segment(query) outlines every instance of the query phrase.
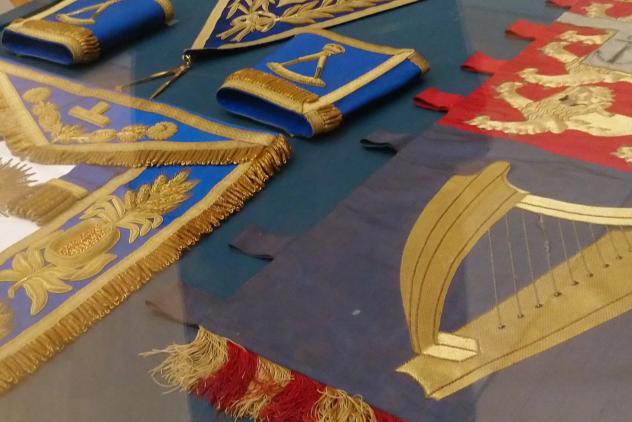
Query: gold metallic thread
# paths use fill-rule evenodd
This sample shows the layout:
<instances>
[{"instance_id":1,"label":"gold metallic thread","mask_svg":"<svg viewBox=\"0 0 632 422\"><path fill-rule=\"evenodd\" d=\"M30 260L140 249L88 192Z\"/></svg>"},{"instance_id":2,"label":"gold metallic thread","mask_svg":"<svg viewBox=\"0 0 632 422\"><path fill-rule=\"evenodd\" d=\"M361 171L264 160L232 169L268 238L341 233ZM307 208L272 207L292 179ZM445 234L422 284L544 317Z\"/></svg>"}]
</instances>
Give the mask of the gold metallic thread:
<instances>
[{"instance_id":1,"label":"gold metallic thread","mask_svg":"<svg viewBox=\"0 0 632 422\"><path fill-rule=\"evenodd\" d=\"M125 264L120 264L102 276L103 287L93 292L77 292L81 296L77 306L66 308L50 326L38 328L38 335L21 335L0 348L0 391L6 390L34 371L56 353L108 313L149 280L153 274L162 270L177 260L183 251L195 243L202 234L209 233L231 214L241 209L245 201L262 189L264 183L288 160L290 149L284 138L277 138L251 161L240 165L204 199L188 210L180 224L172 223L175 228L167 227L157 234L155 242L151 239L139 249L128 256ZM66 217L61 216L54 220L61 224ZM51 230L44 227L44 231Z\"/></svg>"},{"instance_id":2,"label":"gold metallic thread","mask_svg":"<svg viewBox=\"0 0 632 422\"><path fill-rule=\"evenodd\" d=\"M0 62L0 132L14 155L44 164L71 164L80 163L134 167L161 165L214 165L246 163L256 158L271 144L284 141L284 137L225 126L167 105L131 97L111 91L88 87L5 62ZM51 144L7 76L12 75L41 84L50 85L81 98L94 98L123 106L161 115L176 122L222 137L227 140L200 142L178 142L157 140L150 142L119 142L111 145L101 139L113 139L118 135L115 130L102 129L90 133L100 142L74 145ZM164 138L174 129L168 125L154 125L151 130L156 139ZM46 97L46 88L31 93L26 99L31 102ZM47 119L43 120L44 126L51 127L56 122L56 118L49 108ZM65 132L77 130L74 125L69 125Z\"/></svg>"},{"instance_id":3,"label":"gold metallic thread","mask_svg":"<svg viewBox=\"0 0 632 422\"><path fill-rule=\"evenodd\" d=\"M7 208L9 214L21 218L33 221L40 225L45 224L72 206L79 200L88 195L88 191L80 186L58 179L53 179L41 184L31 186L24 194L14 198L8 203Z\"/></svg>"},{"instance_id":4,"label":"gold metallic thread","mask_svg":"<svg viewBox=\"0 0 632 422\"><path fill-rule=\"evenodd\" d=\"M192 392L199 383L210 377L222 368L228 360L228 344L230 340L212 333L200 326L197 336L191 343L182 345L173 345L161 350L154 350L141 355L145 357L160 355L167 355L161 364L150 370L150 374L156 383L172 391ZM234 418L251 418L258 422L264 422L268 420L261 417L260 413L274 396L280 392L292 379L291 370L258 356L257 369L255 375L243 397L225 411ZM319 398L311 411L310 418L317 422L376 422L377 419L371 407L358 396L353 396L342 390L331 387L324 387Z\"/></svg>"},{"instance_id":5,"label":"gold metallic thread","mask_svg":"<svg viewBox=\"0 0 632 422\"><path fill-rule=\"evenodd\" d=\"M553 347L632 309L632 286L627 282L632 266L632 260L624 227L632 227L632 209L601 207L567 203L533 195L514 187L506 180L510 164L497 161L473 176L453 176L427 205L412 229L404 249L401 268L401 290L406 319L411 335L412 349L417 355L397 370L409 375L421 384L429 398L442 399L486 376ZM618 227L617 231L607 230L605 235L566 260L490 310L452 333L439 332L447 290L458 267L472 247L490 228L512 208L519 208L539 215L586 223ZM525 313L508 324L499 324L499 315L515 315L516 302L518 295ZM560 286L574 286L559 295L555 286L551 287L551 280L558 280ZM534 288L539 294L530 294Z\"/></svg>"},{"instance_id":6,"label":"gold metallic thread","mask_svg":"<svg viewBox=\"0 0 632 422\"><path fill-rule=\"evenodd\" d=\"M100 57L101 51L99 42L92 32L86 28L61 22L52 22L44 20L17 20L8 25L5 30L13 32L29 37L39 39L64 46L71 53L74 63L81 63L95 61Z\"/></svg>"}]
</instances>

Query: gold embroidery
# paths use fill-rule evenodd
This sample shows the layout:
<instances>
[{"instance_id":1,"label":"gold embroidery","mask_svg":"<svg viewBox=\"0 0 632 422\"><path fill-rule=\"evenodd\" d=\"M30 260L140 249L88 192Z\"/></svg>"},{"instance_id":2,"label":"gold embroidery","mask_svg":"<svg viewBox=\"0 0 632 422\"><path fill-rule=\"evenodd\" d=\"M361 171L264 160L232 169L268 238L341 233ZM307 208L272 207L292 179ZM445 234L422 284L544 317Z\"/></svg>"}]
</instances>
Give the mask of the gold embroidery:
<instances>
[{"instance_id":1,"label":"gold embroidery","mask_svg":"<svg viewBox=\"0 0 632 422\"><path fill-rule=\"evenodd\" d=\"M31 178L33 175L29 166L24 163L17 162L15 163L11 160L5 160L0 159L0 214L6 216L10 208L10 204L18 198L28 193L30 189L30 184L34 182Z\"/></svg>"},{"instance_id":2,"label":"gold embroidery","mask_svg":"<svg viewBox=\"0 0 632 422\"><path fill-rule=\"evenodd\" d=\"M342 114L334 104L323 104L308 111L305 108L310 104L315 104L319 99L318 95L301 88L287 81L270 74L253 69L243 69L228 75L221 88L232 88L259 97L273 104L304 116L312 130L313 134L328 132L339 126L342 121Z\"/></svg>"},{"instance_id":3,"label":"gold embroidery","mask_svg":"<svg viewBox=\"0 0 632 422\"><path fill-rule=\"evenodd\" d=\"M257 132L225 125L165 104L132 97L115 92L81 85L27 68L0 61L0 134L13 154L31 161L46 164L68 164L75 163L139 167L157 165L207 164L217 165L245 163L257 158L268 146L286 142L282 135ZM130 108L132 113L136 110L163 116L178 125L187 125L203 133L214 135L223 139L201 140L197 142L173 142L156 140L152 142L141 142L52 144L21 97L22 92L18 93L10 77L25 79L41 85L49 85L76 97L102 100L114 105ZM159 123L155 128L164 128Z\"/></svg>"},{"instance_id":4,"label":"gold embroidery","mask_svg":"<svg viewBox=\"0 0 632 422\"><path fill-rule=\"evenodd\" d=\"M93 107L89 110L79 106L75 106L70 109L69 114L70 116L87 122L99 127L105 127L111 123L110 119L103 114L110 110L111 106L107 102L100 101ZM45 101L44 99L39 101Z\"/></svg>"},{"instance_id":5,"label":"gold embroidery","mask_svg":"<svg viewBox=\"0 0 632 422\"><path fill-rule=\"evenodd\" d=\"M113 5L118 3L122 0L109 0L81 8L68 13L60 13L56 15L57 20L64 23L75 25L92 25L96 23L97 17ZM82 18L77 16L84 14L88 12L94 12L88 17Z\"/></svg>"},{"instance_id":6,"label":"gold embroidery","mask_svg":"<svg viewBox=\"0 0 632 422\"><path fill-rule=\"evenodd\" d=\"M517 82L506 82L495 88L500 97L525 117L524 121L502 121L492 120L489 116L483 115L466 122L481 129L500 131L510 134L529 135L548 133L558 134L570 130L577 130L594 136L605 137L615 137L632 135L632 117L611 112L607 109L613 104L615 94L610 88L599 86L585 86L571 87L538 101L534 101L517 93L524 84Z\"/></svg>"},{"instance_id":7,"label":"gold embroidery","mask_svg":"<svg viewBox=\"0 0 632 422\"><path fill-rule=\"evenodd\" d=\"M168 213L189 197L188 193L197 183L187 181L188 172L181 172L169 181L165 176L160 176L150 185L143 185L136 191L127 191L122 199L113 195L95 204L86 210L81 217L81 222L70 228L53 233L42 241L17 254L12 261L12 268L0 271L0 282L13 282L8 291L9 298L14 298L18 289L22 288L31 301L31 315L37 315L48 303L48 293L67 293L73 289L67 282L82 281L96 275L117 257L109 252L119 241L120 235L119 229L129 230L129 243L133 243L138 237L144 236L162 224L162 215Z\"/></svg>"},{"instance_id":8,"label":"gold embroidery","mask_svg":"<svg viewBox=\"0 0 632 422\"><path fill-rule=\"evenodd\" d=\"M406 320L410 330L412 349L418 355L397 370L411 376L421 384L429 397L441 399L488 375L561 343L632 309L632 289L627 276L632 269L632 252L628 238L632 221L632 209L608 208L572 204L536 196L511 186L506 179L510 164L497 161L473 176L453 176L441 189L424 209L411 231L403 252L401 268L401 291ZM440 327L447 291L459 266L477 242L487 234L490 245L490 255L494 292L496 287L490 228L507 214L513 207L542 216L554 217L577 222L606 225L605 234L587 246L581 246L575 256L568 256L564 245L565 261L554 267L549 264L549 270L521 290L516 289L514 295L499 303L496 293L496 307L452 333L441 332ZM502 320L501 315L515 315L511 320ZM549 251L548 239L544 248ZM564 234L559 229L563 244Z\"/></svg>"},{"instance_id":9,"label":"gold embroidery","mask_svg":"<svg viewBox=\"0 0 632 422\"><path fill-rule=\"evenodd\" d=\"M526 68L518 73L527 82L549 87L574 87L589 84L623 82L632 83L632 76L626 72L603 68L584 63L585 58L571 53L566 47L573 43L578 42L588 45L601 45L613 36L613 31L603 36L585 36L579 35L574 31L568 31L559 36L563 41L553 41L541 49L544 54L564 64L567 74L555 75L540 75L537 68Z\"/></svg>"},{"instance_id":10,"label":"gold embroidery","mask_svg":"<svg viewBox=\"0 0 632 422\"><path fill-rule=\"evenodd\" d=\"M627 163L632 165L632 147L627 146L623 146L618 148L616 152L613 153L613 155L624 160Z\"/></svg>"},{"instance_id":11,"label":"gold embroidery","mask_svg":"<svg viewBox=\"0 0 632 422\"><path fill-rule=\"evenodd\" d=\"M128 298L132 294L148 282L155 273L161 271L179 259L184 250L194 243L203 235L211 232L232 214L242 208L247 200L263 188L265 183L288 159L290 152L289 146L284 137L270 137L259 152L247 162L237 165L229 175L182 215L154 235L139 248L96 277L85 287L79 290L30 329L20 333L0 348L0 392L4 392L30 374ZM0 262L6 262L19 252L40 241L99 199L139 176L144 169L138 168L128 170L85 198L34 234L0 252ZM204 121L198 117L179 111L182 118ZM161 104L167 114L176 110ZM118 95L111 94L110 99L116 99ZM0 68L5 64L0 61Z\"/></svg>"},{"instance_id":12,"label":"gold embroidery","mask_svg":"<svg viewBox=\"0 0 632 422\"><path fill-rule=\"evenodd\" d=\"M416 2L418 0L393 0L362 2L360 0L344 1L344 3L352 3L359 7L352 9L348 9L342 13L323 17L328 18L313 24L296 24L291 29L265 36L259 37L250 41L236 41L235 37L245 38L249 33L256 32L263 34L270 31L282 19L299 17L279 17L269 12L269 5L275 2L266 0L262 3L258 1L244 3L233 0L219 0L193 44L191 49L204 49L219 21L223 20L226 10L229 15L227 19L233 18L230 31L234 33L229 35L224 32L224 39L232 38L227 43L220 45L218 49L227 49L240 48L259 45L287 38L302 32L308 27L324 28L337 25L367 16ZM291 1L300 6L309 0ZM309 14L316 14L321 10L310 10ZM235 18L234 14L239 12L244 14ZM326 4L331 5L333 1L327 0Z\"/></svg>"},{"instance_id":13,"label":"gold embroidery","mask_svg":"<svg viewBox=\"0 0 632 422\"><path fill-rule=\"evenodd\" d=\"M314 24L323 19L331 19L338 15L351 12L360 9L369 9L387 1L385 0L309 0L295 1L296 5L288 8L279 16L269 11L270 4L275 2L270 0L261 0L242 3L242 0L232 0L228 8L226 19L231 19L231 28L217 35L219 39L224 40L228 39L232 42L240 42L248 35L254 32L264 33L270 31L276 24L301 25L301 26ZM238 12L242 13L234 18Z\"/></svg>"},{"instance_id":14,"label":"gold embroidery","mask_svg":"<svg viewBox=\"0 0 632 422\"><path fill-rule=\"evenodd\" d=\"M632 16L613 17L608 15L607 11L614 7L614 4L600 3L592 3L584 8L586 12L586 16L594 18L601 18L614 19L619 21L628 22L632 21ZM623 3L629 3L631 0L616 0Z\"/></svg>"},{"instance_id":15,"label":"gold embroidery","mask_svg":"<svg viewBox=\"0 0 632 422\"><path fill-rule=\"evenodd\" d=\"M325 45L320 52L304 56L288 61L282 63L272 62L267 65L272 71L285 78L298 83L321 87L326 87L326 82L320 78L328 58L334 55L342 54L346 51L343 46L334 43L330 43ZM311 61L317 61L316 68L313 76L309 76L303 75L288 69L287 67L301 63L309 62Z\"/></svg>"},{"instance_id":16,"label":"gold embroidery","mask_svg":"<svg viewBox=\"0 0 632 422\"><path fill-rule=\"evenodd\" d=\"M0 300L0 340L10 334L13 328L12 325L14 316L14 312L10 305L5 301Z\"/></svg>"},{"instance_id":17,"label":"gold embroidery","mask_svg":"<svg viewBox=\"0 0 632 422\"><path fill-rule=\"evenodd\" d=\"M41 39L53 43L62 45L69 51L73 58L73 63L81 63L95 61L100 57L101 51L99 41L89 29L60 22L50 22L45 20L33 19L28 20L17 20L8 25L6 30L37 39Z\"/></svg>"},{"instance_id":18,"label":"gold embroidery","mask_svg":"<svg viewBox=\"0 0 632 422\"><path fill-rule=\"evenodd\" d=\"M148 137L152 140L159 140L164 141L177 133L177 126L170 122L160 122L151 126L139 125L133 125L125 127L119 132L112 129L103 129L86 133L84 128L78 125L71 125L63 123L61 114L56 104L51 101L47 101L51 95L51 91L47 88L39 87L26 91L23 96L24 100L31 103L33 114L38 117L38 121L42 128L52 136L51 142L64 144L73 143L103 143L117 139L121 142L133 142ZM100 114L105 110L109 110L110 105L104 102L100 102L89 111L79 107L72 108L69 114L74 117L89 121L94 124L109 122L108 118Z\"/></svg>"}]
</instances>

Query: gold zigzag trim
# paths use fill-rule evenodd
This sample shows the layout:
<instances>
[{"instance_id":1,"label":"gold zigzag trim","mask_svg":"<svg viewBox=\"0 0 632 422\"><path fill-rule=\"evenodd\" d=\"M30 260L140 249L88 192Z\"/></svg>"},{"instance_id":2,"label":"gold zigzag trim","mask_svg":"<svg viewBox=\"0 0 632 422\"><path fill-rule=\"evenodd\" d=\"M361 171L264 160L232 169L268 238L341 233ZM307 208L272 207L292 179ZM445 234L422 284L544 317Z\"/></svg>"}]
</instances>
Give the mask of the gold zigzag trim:
<instances>
[{"instance_id":1,"label":"gold zigzag trim","mask_svg":"<svg viewBox=\"0 0 632 422\"><path fill-rule=\"evenodd\" d=\"M37 127L30 127L20 124L17 113L12 108L8 90L0 90L0 132L12 153L22 158L27 158L31 161L44 164L71 164L78 163L130 167L140 167L160 165L220 165L245 163L257 158L269 147L261 144L259 139L253 139L252 143L233 140L218 143L218 148L208 149L196 148L196 143L158 142L143 142L143 149L128 149L132 144L112 144L110 150L98 150L99 145L77 145L76 146L43 144L38 141ZM274 143L285 142L283 135L265 135L265 141ZM228 134L246 136L246 131L228 128ZM258 136L263 139L262 135L253 134L253 137ZM234 143L239 146L230 145Z\"/></svg>"},{"instance_id":2,"label":"gold zigzag trim","mask_svg":"<svg viewBox=\"0 0 632 422\"><path fill-rule=\"evenodd\" d=\"M29 37L39 39L63 46L69 50L73 57L73 63L81 63L95 61L100 57L101 51L99 41L89 29L79 26L72 25L61 22L53 22L44 20L34 19L32 20L16 20L7 27L6 30Z\"/></svg>"},{"instance_id":3,"label":"gold zigzag trim","mask_svg":"<svg viewBox=\"0 0 632 422\"><path fill-rule=\"evenodd\" d=\"M156 383L172 391L192 392L198 382L211 376L221 369L228 360L228 343L237 344L224 337L218 336L200 326L196 337L191 343L182 345L175 344L161 350L153 350L140 355L145 357L166 354L167 356L161 364L150 370L150 374ZM266 422L268 420L259 416L269 401L291 381L293 376L290 370L259 356L255 376L248 386L247 393L225 412L234 418L251 418L256 421ZM344 421L349 422L377 422L377 418L371 407L360 396L353 396L342 390L330 387L326 387L320 392L321 396L312 409L311 415L316 422Z\"/></svg>"},{"instance_id":4,"label":"gold zigzag trim","mask_svg":"<svg viewBox=\"0 0 632 422\"><path fill-rule=\"evenodd\" d=\"M25 194L14 199L7 204L7 210L10 215L36 222L39 226L48 222L69 208L88 194L87 190L68 182L56 178L45 183L38 185L29 188Z\"/></svg>"},{"instance_id":5,"label":"gold zigzag trim","mask_svg":"<svg viewBox=\"0 0 632 422\"><path fill-rule=\"evenodd\" d=\"M263 187L265 183L287 160L290 154L290 147L283 138L278 138L247 165L248 169L230 186L221 193L216 201L199 215L181 227L152 252L116 275L102 288L37 338L23 346L20 351L0 361L0 392L4 392L25 377L37 370L40 365L51 358L68 344L102 318L134 292L143 286L152 276L178 260L184 250L196 243L201 235L209 233L231 214L240 210L244 203Z\"/></svg>"},{"instance_id":6,"label":"gold zigzag trim","mask_svg":"<svg viewBox=\"0 0 632 422\"><path fill-rule=\"evenodd\" d=\"M230 88L258 97L275 105L301 115L307 120L312 129L313 135L330 131L338 127L342 122L342 113L332 104L324 104L315 110L305 111L305 105L318 101L320 97L313 93L299 87L288 81L255 69L247 68L235 72L228 76L224 82L221 88Z\"/></svg>"}]
</instances>

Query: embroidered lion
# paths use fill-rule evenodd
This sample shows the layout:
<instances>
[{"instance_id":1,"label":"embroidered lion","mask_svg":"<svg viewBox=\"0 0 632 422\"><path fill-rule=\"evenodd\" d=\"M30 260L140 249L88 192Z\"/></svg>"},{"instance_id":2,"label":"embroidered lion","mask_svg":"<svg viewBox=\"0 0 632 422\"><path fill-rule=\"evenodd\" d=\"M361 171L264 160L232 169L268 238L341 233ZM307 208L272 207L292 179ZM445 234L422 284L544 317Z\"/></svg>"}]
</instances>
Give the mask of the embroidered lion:
<instances>
[{"instance_id":1,"label":"embroidered lion","mask_svg":"<svg viewBox=\"0 0 632 422\"><path fill-rule=\"evenodd\" d=\"M614 92L608 88L599 86L590 86L570 87L559 93L550 96L538 101L534 101L521 95L516 91L524 85L519 82L506 82L496 88L500 98L522 113L525 119L521 121L502 121L492 120L489 116L483 115L466 122L482 130L502 131L508 134L529 135L548 133L558 134L570 130L580 131L594 136L605 137L612 137L632 135L632 117L612 113L607 110L614 102Z\"/></svg>"},{"instance_id":2,"label":"embroidered lion","mask_svg":"<svg viewBox=\"0 0 632 422\"><path fill-rule=\"evenodd\" d=\"M588 45L600 45L606 42L613 34L582 36L575 31L567 31L560 36L562 41L554 41L542 48L542 52L547 56L557 60L565 65L566 74L554 75L546 75L540 74L537 68L527 68L518 73L525 81L547 87L574 87L588 84L626 82L632 83L632 75L621 71L598 67L583 63L584 57L580 57L567 50L566 47L574 43L580 43Z\"/></svg>"}]
</instances>

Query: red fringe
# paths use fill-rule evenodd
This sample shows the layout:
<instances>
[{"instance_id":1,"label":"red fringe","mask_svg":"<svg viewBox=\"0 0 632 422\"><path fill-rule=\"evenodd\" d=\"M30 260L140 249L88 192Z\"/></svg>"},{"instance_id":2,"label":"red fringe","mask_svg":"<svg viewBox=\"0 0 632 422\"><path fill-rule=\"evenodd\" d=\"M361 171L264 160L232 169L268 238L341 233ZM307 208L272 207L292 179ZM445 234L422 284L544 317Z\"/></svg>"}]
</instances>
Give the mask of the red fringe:
<instances>
[{"instance_id":1,"label":"red fringe","mask_svg":"<svg viewBox=\"0 0 632 422\"><path fill-rule=\"evenodd\" d=\"M251 382L255 382L258 360L258 355L243 348L231 342L227 342L227 361L216 373L200 381L192 390L194 395L208 402L220 411L227 411L245 395ZM292 371L292 380L270 400L257 419L269 422L315 422L313 410L326 386L302 374ZM372 408L378 422L405 422L400 419L390 415L378 409ZM273 394L279 390L277 386L260 385L261 388Z\"/></svg>"},{"instance_id":2,"label":"red fringe","mask_svg":"<svg viewBox=\"0 0 632 422\"><path fill-rule=\"evenodd\" d=\"M258 356L228 341L228 359L224 366L213 375L201 381L194 390L194 394L201 398L203 398L212 404L218 409L223 411L228 409L240 399L247 391L249 384L256 375Z\"/></svg>"},{"instance_id":3,"label":"red fringe","mask_svg":"<svg viewBox=\"0 0 632 422\"><path fill-rule=\"evenodd\" d=\"M292 372L293 378L283 390L273 398L269 404L262 410L260 417L271 422L311 422L314 420L312 410L325 388L324 385L305 376L296 372Z\"/></svg>"}]
</instances>

